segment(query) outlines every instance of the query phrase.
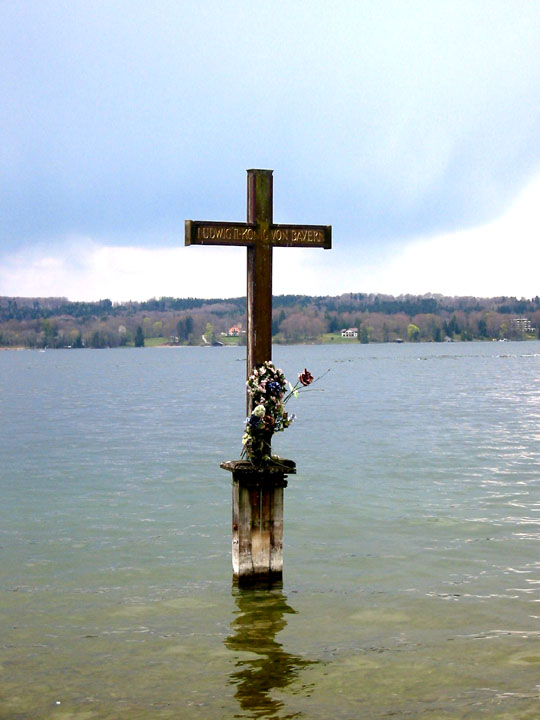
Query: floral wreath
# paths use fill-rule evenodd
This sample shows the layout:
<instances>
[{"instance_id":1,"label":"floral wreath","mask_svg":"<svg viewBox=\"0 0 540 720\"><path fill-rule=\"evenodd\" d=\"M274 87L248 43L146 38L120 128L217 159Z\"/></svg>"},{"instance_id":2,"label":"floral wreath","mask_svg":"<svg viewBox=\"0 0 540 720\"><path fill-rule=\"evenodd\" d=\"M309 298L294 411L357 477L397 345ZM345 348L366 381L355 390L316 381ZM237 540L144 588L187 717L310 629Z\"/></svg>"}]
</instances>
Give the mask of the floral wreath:
<instances>
[{"instance_id":1,"label":"floral wreath","mask_svg":"<svg viewBox=\"0 0 540 720\"><path fill-rule=\"evenodd\" d=\"M267 361L254 368L247 381L247 391L251 399L252 412L245 422L246 427L242 439L243 448L242 457L246 457L252 464L259 466L272 460L271 451L271 440L273 433L285 430L296 419L294 414L289 415L285 408L286 403L292 396L298 397L300 388L308 386L314 382L314 378L307 369L298 375L298 379L295 385L288 383L281 369L276 368L271 361Z\"/></svg>"}]
</instances>

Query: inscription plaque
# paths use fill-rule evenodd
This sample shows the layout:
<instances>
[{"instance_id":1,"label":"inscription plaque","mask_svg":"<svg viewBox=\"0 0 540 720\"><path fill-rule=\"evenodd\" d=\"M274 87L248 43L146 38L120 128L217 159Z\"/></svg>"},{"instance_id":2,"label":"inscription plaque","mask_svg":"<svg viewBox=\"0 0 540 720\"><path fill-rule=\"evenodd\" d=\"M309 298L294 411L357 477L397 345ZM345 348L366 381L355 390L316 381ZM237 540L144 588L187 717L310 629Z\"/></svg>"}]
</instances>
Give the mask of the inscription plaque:
<instances>
[{"instance_id":1,"label":"inscription plaque","mask_svg":"<svg viewBox=\"0 0 540 720\"><path fill-rule=\"evenodd\" d=\"M224 245L247 246L260 243L270 245L274 247L320 247L326 249L331 249L331 226L273 225L267 229L244 223L210 222L185 220L185 245L192 245Z\"/></svg>"}]
</instances>

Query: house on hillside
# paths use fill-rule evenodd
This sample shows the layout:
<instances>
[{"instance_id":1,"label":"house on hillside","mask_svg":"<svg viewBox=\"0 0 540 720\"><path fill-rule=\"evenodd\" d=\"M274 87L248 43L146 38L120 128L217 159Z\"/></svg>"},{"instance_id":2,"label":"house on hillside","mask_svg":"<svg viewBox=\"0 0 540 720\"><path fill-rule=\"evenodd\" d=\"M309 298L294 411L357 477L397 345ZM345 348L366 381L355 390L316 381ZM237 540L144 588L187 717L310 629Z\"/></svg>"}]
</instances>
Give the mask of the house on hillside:
<instances>
[{"instance_id":1,"label":"house on hillside","mask_svg":"<svg viewBox=\"0 0 540 720\"><path fill-rule=\"evenodd\" d=\"M357 338L358 336L358 328L350 328L346 329L342 329L341 332L341 336L344 338Z\"/></svg>"},{"instance_id":2,"label":"house on hillside","mask_svg":"<svg viewBox=\"0 0 540 720\"><path fill-rule=\"evenodd\" d=\"M530 319L523 317L518 317L511 320L513 328L523 333L529 332L529 333L534 331Z\"/></svg>"},{"instance_id":3,"label":"house on hillside","mask_svg":"<svg viewBox=\"0 0 540 720\"><path fill-rule=\"evenodd\" d=\"M232 337L237 337L241 335L242 331L241 326L233 326L227 331L227 336Z\"/></svg>"}]
</instances>

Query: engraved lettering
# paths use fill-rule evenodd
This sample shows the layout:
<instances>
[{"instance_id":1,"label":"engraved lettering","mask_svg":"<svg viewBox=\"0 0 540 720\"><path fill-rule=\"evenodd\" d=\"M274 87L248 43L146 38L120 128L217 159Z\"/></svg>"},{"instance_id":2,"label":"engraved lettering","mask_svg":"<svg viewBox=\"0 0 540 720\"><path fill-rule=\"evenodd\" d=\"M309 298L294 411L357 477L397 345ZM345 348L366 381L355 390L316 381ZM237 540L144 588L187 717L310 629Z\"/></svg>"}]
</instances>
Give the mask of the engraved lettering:
<instances>
[{"instance_id":1,"label":"engraved lettering","mask_svg":"<svg viewBox=\"0 0 540 720\"><path fill-rule=\"evenodd\" d=\"M278 228L273 230L272 237L273 242L289 242L289 230L282 228Z\"/></svg>"},{"instance_id":2,"label":"engraved lettering","mask_svg":"<svg viewBox=\"0 0 540 720\"><path fill-rule=\"evenodd\" d=\"M259 243L286 246L314 246L318 245L325 246L325 234L324 230L308 226L300 227L279 227L259 228L246 225L210 224L206 225L198 225L196 231L196 238L202 244L210 243L221 244L255 244Z\"/></svg>"}]
</instances>

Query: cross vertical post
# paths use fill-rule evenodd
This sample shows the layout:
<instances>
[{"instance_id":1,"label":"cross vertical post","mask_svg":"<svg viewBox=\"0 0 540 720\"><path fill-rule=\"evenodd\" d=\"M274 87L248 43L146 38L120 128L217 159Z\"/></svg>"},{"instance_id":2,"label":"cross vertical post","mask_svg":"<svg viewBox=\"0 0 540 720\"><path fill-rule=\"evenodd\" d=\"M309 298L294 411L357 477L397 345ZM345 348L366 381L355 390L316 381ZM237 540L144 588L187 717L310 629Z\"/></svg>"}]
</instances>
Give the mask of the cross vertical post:
<instances>
[{"instance_id":1,"label":"cross vertical post","mask_svg":"<svg viewBox=\"0 0 540 720\"><path fill-rule=\"evenodd\" d=\"M273 256L270 238L270 229L273 219L273 170L247 170L247 223L258 228L258 240L247 248L247 299L246 303L247 317L247 350L246 373L248 378L255 367L272 358L272 264ZM251 413L251 397L247 394L247 413Z\"/></svg>"}]
</instances>

